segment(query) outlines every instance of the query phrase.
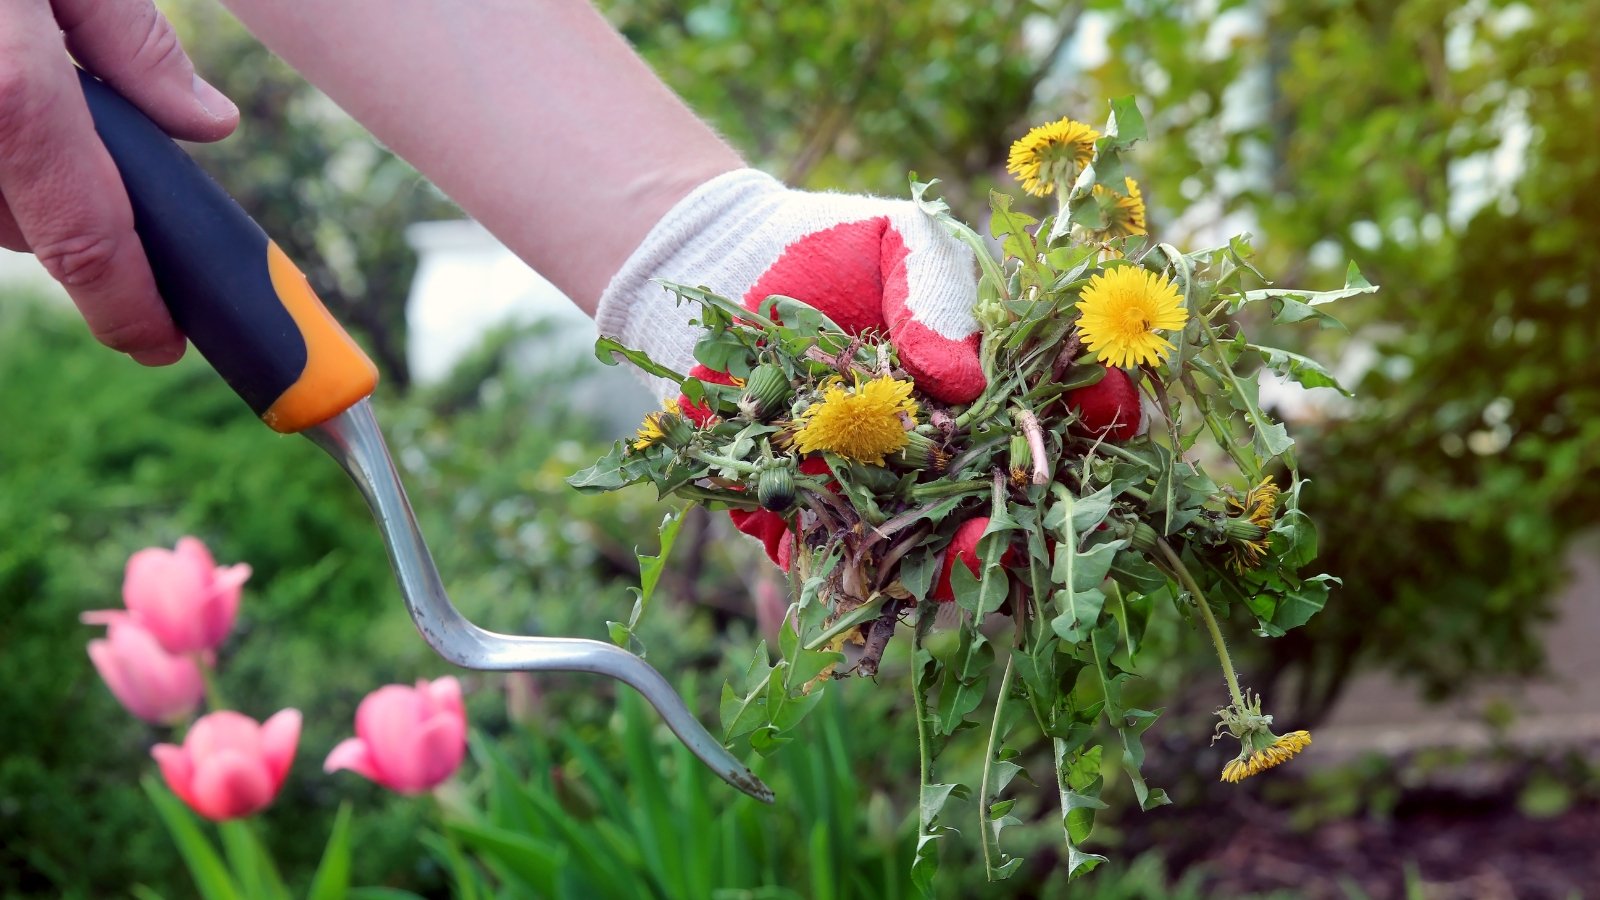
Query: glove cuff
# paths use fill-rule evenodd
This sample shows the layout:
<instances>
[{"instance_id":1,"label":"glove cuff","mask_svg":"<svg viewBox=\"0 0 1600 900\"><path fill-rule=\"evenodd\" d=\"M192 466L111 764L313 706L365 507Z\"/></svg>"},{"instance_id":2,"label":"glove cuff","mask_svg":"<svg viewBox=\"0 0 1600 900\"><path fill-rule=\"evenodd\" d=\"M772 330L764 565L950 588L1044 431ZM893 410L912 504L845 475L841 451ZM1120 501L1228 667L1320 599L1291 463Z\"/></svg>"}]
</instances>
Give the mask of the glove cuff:
<instances>
[{"instance_id":1,"label":"glove cuff","mask_svg":"<svg viewBox=\"0 0 1600 900\"><path fill-rule=\"evenodd\" d=\"M654 279L697 284L705 272L716 270L735 281L748 284L758 278L760 262L739 247L754 228L767 219L788 189L778 180L756 169L730 171L705 182L680 201L654 226L609 283L599 301L595 318L599 333L643 351L662 364L685 373L694 364L693 348L700 334L689 322L699 311L691 305L680 306ZM678 391L664 379L649 378L656 394Z\"/></svg>"}]
</instances>

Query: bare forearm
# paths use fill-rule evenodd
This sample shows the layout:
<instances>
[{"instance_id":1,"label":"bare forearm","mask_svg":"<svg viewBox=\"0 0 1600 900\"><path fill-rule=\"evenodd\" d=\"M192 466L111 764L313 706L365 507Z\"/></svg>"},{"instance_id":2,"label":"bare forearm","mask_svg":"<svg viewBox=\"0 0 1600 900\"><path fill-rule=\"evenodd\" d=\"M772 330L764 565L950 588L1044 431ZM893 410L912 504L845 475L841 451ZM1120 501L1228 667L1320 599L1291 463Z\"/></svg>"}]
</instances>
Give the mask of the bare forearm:
<instances>
[{"instance_id":1,"label":"bare forearm","mask_svg":"<svg viewBox=\"0 0 1600 900\"><path fill-rule=\"evenodd\" d=\"M673 95L585 0L340 0L328 4L279 0L222 0L263 42L302 73L591 314L605 285L660 217L697 184L742 165L740 158Z\"/></svg>"}]
</instances>

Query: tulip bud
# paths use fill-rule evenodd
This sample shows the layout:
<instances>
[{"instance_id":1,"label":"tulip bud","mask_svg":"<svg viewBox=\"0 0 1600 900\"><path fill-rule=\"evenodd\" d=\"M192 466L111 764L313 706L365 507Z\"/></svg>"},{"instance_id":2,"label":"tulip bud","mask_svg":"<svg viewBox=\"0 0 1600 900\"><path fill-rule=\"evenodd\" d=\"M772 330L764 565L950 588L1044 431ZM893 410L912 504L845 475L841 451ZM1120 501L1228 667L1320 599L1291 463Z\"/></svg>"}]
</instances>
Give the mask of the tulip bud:
<instances>
[{"instance_id":1,"label":"tulip bud","mask_svg":"<svg viewBox=\"0 0 1600 900\"><path fill-rule=\"evenodd\" d=\"M216 649L226 638L237 614L242 586L252 573L249 565L217 566L203 542L190 536L179 540L175 549L149 548L134 553L127 562L123 590L125 606L133 619L155 636L167 653L182 654Z\"/></svg>"},{"instance_id":2,"label":"tulip bud","mask_svg":"<svg viewBox=\"0 0 1600 900\"><path fill-rule=\"evenodd\" d=\"M792 395L792 386L780 366L769 363L755 367L745 384L745 390L737 404L743 416L755 420L763 420L777 412Z\"/></svg>"},{"instance_id":3,"label":"tulip bud","mask_svg":"<svg viewBox=\"0 0 1600 900\"><path fill-rule=\"evenodd\" d=\"M251 815L269 805L280 789L292 763L301 730L301 714L295 709L284 709L261 724L237 712L225 709L199 718L189 730L182 745L158 744L151 751L168 785L179 798L204 817L219 821Z\"/></svg>"},{"instance_id":4,"label":"tulip bud","mask_svg":"<svg viewBox=\"0 0 1600 900\"><path fill-rule=\"evenodd\" d=\"M349 769L389 789L407 795L433 789L455 772L465 755L467 726L459 682L448 675L432 682L419 681L415 688L403 685L387 685L366 696L357 709L355 727L357 736L343 741L332 750L323 765L326 772Z\"/></svg>"},{"instance_id":5,"label":"tulip bud","mask_svg":"<svg viewBox=\"0 0 1600 900\"><path fill-rule=\"evenodd\" d=\"M156 637L126 613L117 611L85 613L82 620L89 624L104 624L108 626L107 638L89 641L88 652L95 667L118 701L135 716L153 723L170 723L184 719L193 714L203 697L204 687L198 664L192 656L168 654L162 647Z\"/></svg>"}]
</instances>

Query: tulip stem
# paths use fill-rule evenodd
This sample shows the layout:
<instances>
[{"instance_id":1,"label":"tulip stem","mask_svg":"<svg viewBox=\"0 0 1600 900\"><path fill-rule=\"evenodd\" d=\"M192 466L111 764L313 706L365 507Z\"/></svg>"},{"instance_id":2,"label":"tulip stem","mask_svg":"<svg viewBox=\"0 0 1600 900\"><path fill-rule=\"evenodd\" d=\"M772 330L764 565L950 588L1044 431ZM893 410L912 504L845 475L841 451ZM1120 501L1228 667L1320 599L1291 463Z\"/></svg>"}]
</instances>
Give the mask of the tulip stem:
<instances>
[{"instance_id":1,"label":"tulip stem","mask_svg":"<svg viewBox=\"0 0 1600 900\"><path fill-rule=\"evenodd\" d=\"M211 711L227 709L228 705L217 683L214 669L202 653L194 653L192 656L200 673L207 705Z\"/></svg>"}]
</instances>

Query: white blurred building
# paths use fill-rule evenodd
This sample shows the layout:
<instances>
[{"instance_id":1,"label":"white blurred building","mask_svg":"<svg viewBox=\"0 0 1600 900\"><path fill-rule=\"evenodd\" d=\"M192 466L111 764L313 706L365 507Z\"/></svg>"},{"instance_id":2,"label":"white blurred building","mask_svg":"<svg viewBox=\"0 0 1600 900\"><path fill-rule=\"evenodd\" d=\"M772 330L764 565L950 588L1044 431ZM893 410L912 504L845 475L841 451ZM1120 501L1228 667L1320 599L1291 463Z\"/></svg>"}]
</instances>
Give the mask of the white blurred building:
<instances>
[{"instance_id":1,"label":"white blurred building","mask_svg":"<svg viewBox=\"0 0 1600 900\"><path fill-rule=\"evenodd\" d=\"M530 376L547 371L581 373L571 392L579 407L592 409L618 435L632 431L644 414L658 405L626 364L612 368L596 360L593 350L597 334L593 321L558 289L528 266L476 222L457 220L419 223L407 229L407 239L419 258L407 303L408 360L414 382L424 385L441 381L494 330L508 326L541 324L540 333L516 357L517 364Z\"/></svg>"}]
</instances>

